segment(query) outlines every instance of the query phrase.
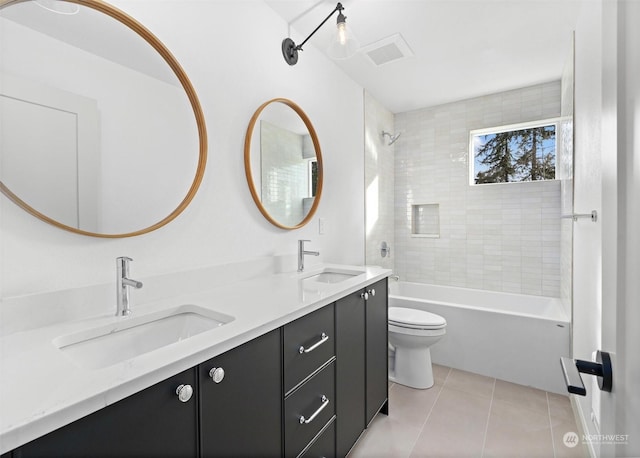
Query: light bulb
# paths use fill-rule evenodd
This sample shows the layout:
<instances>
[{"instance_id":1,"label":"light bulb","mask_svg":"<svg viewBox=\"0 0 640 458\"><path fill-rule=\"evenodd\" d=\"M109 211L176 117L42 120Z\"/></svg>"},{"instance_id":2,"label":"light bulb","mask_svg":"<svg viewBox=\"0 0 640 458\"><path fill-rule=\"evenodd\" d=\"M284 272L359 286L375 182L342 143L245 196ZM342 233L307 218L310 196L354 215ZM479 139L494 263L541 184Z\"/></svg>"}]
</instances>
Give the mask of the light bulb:
<instances>
[{"instance_id":1,"label":"light bulb","mask_svg":"<svg viewBox=\"0 0 640 458\"><path fill-rule=\"evenodd\" d=\"M329 56L334 59L346 59L353 56L359 50L359 45L352 32L351 28L347 27L345 16L340 13L338 17L336 33L332 42L327 51Z\"/></svg>"},{"instance_id":2,"label":"light bulb","mask_svg":"<svg viewBox=\"0 0 640 458\"><path fill-rule=\"evenodd\" d=\"M347 37L346 22L341 22L337 24L337 34L338 38L337 39L340 44L344 46L345 45L347 41Z\"/></svg>"}]
</instances>

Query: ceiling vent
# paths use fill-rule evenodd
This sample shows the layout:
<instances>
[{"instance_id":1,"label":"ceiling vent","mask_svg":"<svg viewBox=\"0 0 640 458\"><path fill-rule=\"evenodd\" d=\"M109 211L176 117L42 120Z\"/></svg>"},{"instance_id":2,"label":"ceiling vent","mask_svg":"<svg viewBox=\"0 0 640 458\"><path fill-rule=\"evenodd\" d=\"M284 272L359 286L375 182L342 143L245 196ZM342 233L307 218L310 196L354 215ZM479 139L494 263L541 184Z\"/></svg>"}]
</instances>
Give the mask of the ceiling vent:
<instances>
[{"instance_id":1,"label":"ceiling vent","mask_svg":"<svg viewBox=\"0 0 640 458\"><path fill-rule=\"evenodd\" d=\"M375 66L379 66L406 58L414 56L413 52L401 34L396 34L362 47L360 51L369 58Z\"/></svg>"}]
</instances>

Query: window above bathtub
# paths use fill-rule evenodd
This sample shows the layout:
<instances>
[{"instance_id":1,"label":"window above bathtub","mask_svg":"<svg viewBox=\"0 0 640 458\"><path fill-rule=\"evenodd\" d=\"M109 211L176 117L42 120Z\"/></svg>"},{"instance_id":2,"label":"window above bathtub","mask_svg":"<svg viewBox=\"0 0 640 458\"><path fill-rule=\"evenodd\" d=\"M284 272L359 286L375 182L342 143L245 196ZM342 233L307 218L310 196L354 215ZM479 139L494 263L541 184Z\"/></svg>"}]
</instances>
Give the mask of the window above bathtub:
<instances>
[{"instance_id":1,"label":"window above bathtub","mask_svg":"<svg viewBox=\"0 0 640 458\"><path fill-rule=\"evenodd\" d=\"M469 153L470 185L524 182L548 180L554 180L556 175L556 163L557 137L559 118L474 130L470 131Z\"/></svg>"}]
</instances>

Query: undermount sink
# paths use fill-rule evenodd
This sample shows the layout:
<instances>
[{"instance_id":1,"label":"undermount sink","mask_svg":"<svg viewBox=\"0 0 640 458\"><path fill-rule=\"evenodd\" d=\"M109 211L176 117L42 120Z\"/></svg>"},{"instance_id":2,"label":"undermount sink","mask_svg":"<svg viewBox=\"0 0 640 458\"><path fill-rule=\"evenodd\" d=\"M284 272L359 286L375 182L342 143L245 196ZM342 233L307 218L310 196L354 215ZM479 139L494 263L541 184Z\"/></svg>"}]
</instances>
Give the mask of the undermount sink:
<instances>
[{"instance_id":1,"label":"undermount sink","mask_svg":"<svg viewBox=\"0 0 640 458\"><path fill-rule=\"evenodd\" d=\"M234 317L193 305L184 305L177 307L139 316L135 315L120 319L116 322L56 338L52 343L81 368L97 369L110 366L189 338L204 332L217 328L234 320Z\"/></svg>"},{"instance_id":2,"label":"undermount sink","mask_svg":"<svg viewBox=\"0 0 640 458\"><path fill-rule=\"evenodd\" d=\"M306 279L309 280L324 283L338 283L353 277L355 275L333 272L325 272L318 274Z\"/></svg>"},{"instance_id":3,"label":"undermount sink","mask_svg":"<svg viewBox=\"0 0 640 458\"><path fill-rule=\"evenodd\" d=\"M348 269L341 269L325 268L320 271L312 273L303 279L306 282L327 283L331 284L340 283L363 273L365 271Z\"/></svg>"}]
</instances>

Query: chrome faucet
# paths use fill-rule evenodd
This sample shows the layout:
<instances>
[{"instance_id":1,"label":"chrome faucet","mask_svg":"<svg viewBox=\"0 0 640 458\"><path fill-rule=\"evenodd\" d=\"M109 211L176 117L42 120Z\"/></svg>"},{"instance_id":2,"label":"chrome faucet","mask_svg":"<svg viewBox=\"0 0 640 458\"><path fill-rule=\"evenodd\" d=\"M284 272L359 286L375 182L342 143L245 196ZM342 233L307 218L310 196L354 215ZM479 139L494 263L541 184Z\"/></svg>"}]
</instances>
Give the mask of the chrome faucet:
<instances>
[{"instance_id":1,"label":"chrome faucet","mask_svg":"<svg viewBox=\"0 0 640 458\"><path fill-rule=\"evenodd\" d=\"M304 256L307 255L319 256L320 253L316 251L306 251L304 248L304 243L311 240L298 240L298 272L304 272Z\"/></svg>"},{"instance_id":2,"label":"chrome faucet","mask_svg":"<svg viewBox=\"0 0 640 458\"><path fill-rule=\"evenodd\" d=\"M116 316L128 316L131 312L129 298L129 286L138 289L142 288L143 283L135 280L129 279L129 263L133 259L126 257L119 257L116 259L117 263L117 307Z\"/></svg>"}]
</instances>

